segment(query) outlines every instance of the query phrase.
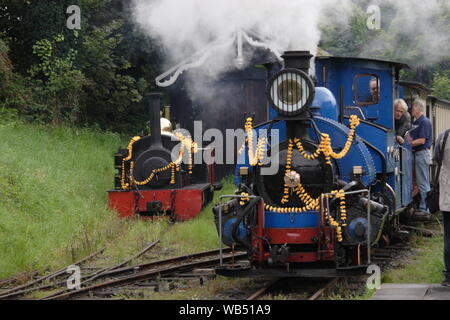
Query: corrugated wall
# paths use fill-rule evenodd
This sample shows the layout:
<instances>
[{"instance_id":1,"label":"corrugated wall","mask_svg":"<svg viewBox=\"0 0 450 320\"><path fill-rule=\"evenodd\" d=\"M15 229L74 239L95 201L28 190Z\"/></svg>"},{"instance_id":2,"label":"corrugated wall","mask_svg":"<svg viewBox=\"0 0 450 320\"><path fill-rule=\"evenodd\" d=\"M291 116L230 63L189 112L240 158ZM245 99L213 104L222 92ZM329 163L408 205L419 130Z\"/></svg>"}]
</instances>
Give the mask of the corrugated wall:
<instances>
[{"instance_id":1,"label":"corrugated wall","mask_svg":"<svg viewBox=\"0 0 450 320\"><path fill-rule=\"evenodd\" d=\"M436 139L439 134L448 129L450 129L450 103L449 103L442 101L437 100L434 107L435 124L436 130L435 129L436 135Z\"/></svg>"}]
</instances>

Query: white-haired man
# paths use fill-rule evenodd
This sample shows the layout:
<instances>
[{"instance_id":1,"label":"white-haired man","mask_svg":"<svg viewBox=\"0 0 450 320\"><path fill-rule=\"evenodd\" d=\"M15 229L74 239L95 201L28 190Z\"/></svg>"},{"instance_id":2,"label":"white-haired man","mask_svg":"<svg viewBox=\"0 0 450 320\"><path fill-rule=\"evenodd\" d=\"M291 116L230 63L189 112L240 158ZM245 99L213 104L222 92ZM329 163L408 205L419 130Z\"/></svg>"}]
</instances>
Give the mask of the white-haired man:
<instances>
[{"instance_id":1,"label":"white-haired man","mask_svg":"<svg viewBox=\"0 0 450 320\"><path fill-rule=\"evenodd\" d=\"M420 191L420 203L419 207L420 213L429 213L426 203L426 198L427 194L430 190L429 171L429 167L431 163L431 153L430 149L432 145L432 125L430 120L425 116L426 104L424 100L420 99L416 99L413 103L412 108L412 114L416 121L412 124L417 127L410 132L412 141L411 143L413 148L415 163L415 169L416 183Z\"/></svg>"},{"instance_id":2,"label":"white-haired man","mask_svg":"<svg viewBox=\"0 0 450 320\"><path fill-rule=\"evenodd\" d=\"M397 140L401 145L405 142L404 137L407 132L411 127L411 117L408 111L408 107L406 103L403 99L396 99L394 102L394 111L395 125Z\"/></svg>"}]
</instances>

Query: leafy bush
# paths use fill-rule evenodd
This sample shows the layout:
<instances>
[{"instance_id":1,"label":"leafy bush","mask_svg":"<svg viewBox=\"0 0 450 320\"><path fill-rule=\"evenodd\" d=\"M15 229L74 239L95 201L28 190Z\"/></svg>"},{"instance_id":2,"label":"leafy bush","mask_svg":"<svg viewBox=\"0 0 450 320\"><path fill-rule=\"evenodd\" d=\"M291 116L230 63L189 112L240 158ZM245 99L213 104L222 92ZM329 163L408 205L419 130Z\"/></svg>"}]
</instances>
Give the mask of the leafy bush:
<instances>
[{"instance_id":1,"label":"leafy bush","mask_svg":"<svg viewBox=\"0 0 450 320\"><path fill-rule=\"evenodd\" d=\"M48 120L49 115L53 124L59 124L63 122L77 123L80 111L80 97L83 87L87 82L83 72L77 69L74 63L78 52L72 48L66 51L59 50L58 44L64 43L64 35L60 34L54 37L50 40L46 39L39 40L33 47L33 53L39 57L39 63L32 65L29 71L30 75L30 82L33 86L33 90L38 102L42 102L40 106L46 105L44 114L33 112L43 120Z\"/></svg>"},{"instance_id":2,"label":"leafy bush","mask_svg":"<svg viewBox=\"0 0 450 320\"><path fill-rule=\"evenodd\" d=\"M437 71L434 75L432 88L433 90L433 95L443 99L450 100L450 72L448 71Z\"/></svg>"}]
</instances>

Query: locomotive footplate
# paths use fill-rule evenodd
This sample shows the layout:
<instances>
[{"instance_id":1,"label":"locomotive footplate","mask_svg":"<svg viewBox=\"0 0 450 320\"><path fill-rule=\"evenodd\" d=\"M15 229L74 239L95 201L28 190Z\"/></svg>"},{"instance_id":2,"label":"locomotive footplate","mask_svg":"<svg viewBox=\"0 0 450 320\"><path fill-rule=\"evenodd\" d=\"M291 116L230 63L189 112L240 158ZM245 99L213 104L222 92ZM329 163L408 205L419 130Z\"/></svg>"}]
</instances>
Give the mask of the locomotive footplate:
<instances>
[{"instance_id":1,"label":"locomotive footplate","mask_svg":"<svg viewBox=\"0 0 450 320\"><path fill-rule=\"evenodd\" d=\"M246 267L242 265L240 267L235 264L235 265L226 266L228 265L219 266L215 268L216 274L227 277L258 278L276 277L311 278L325 278L348 277L358 276L366 274L368 266L364 265L344 268L343 269L329 268L289 268L289 271L286 267L268 268L259 269L257 268Z\"/></svg>"},{"instance_id":2,"label":"locomotive footplate","mask_svg":"<svg viewBox=\"0 0 450 320\"><path fill-rule=\"evenodd\" d=\"M108 190L109 204L110 209L117 211L120 217L130 217L136 214L145 216L149 216L164 212L170 212L176 220L188 220L193 218L199 214L202 209L212 200L213 194L213 186L208 183L194 184L182 188L176 189L132 190Z\"/></svg>"}]
</instances>

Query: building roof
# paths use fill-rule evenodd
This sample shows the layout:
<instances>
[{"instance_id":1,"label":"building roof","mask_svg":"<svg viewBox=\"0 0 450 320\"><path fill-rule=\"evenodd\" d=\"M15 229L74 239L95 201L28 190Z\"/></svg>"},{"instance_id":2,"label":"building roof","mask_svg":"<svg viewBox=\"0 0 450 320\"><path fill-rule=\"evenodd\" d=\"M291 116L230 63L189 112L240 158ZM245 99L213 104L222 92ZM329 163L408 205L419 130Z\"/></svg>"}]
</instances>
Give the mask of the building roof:
<instances>
[{"instance_id":1,"label":"building roof","mask_svg":"<svg viewBox=\"0 0 450 320\"><path fill-rule=\"evenodd\" d=\"M404 63L387 60L368 58L361 57L357 57L331 56L317 56L316 59L323 60L328 60L326 59L333 60L346 60L350 59L363 61L368 62L378 62L387 63L391 64L395 66L397 70L406 69L411 69L408 65Z\"/></svg>"},{"instance_id":2,"label":"building roof","mask_svg":"<svg viewBox=\"0 0 450 320\"><path fill-rule=\"evenodd\" d=\"M432 92L433 90L429 88L423 84L418 82L410 81L402 81L404 80L398 82L402 86L411 87L415 89L421 90L422 91L426 91L428 94Z\"/></svg>"},{"instance_id":3,"label":"building roof","mask_svg":"<svg viewBox=\"0 0 450 320\"><path fill-rule=\"evenodd\" d=\"M435 101L433 102L438 102L446 105L450 107L450 101L443 99L430 95L429 98L433 100Z\"/></svg>"}]
</instances>

